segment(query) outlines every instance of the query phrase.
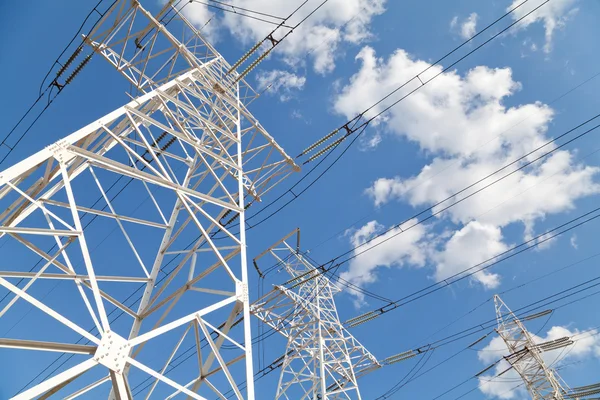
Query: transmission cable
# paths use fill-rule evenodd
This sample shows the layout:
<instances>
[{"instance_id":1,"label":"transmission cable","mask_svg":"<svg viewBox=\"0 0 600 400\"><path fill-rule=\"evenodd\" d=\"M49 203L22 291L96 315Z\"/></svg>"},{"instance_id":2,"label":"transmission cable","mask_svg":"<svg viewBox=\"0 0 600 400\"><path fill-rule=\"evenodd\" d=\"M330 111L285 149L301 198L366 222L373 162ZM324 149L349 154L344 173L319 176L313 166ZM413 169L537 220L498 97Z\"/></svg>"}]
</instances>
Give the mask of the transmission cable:
<instances>
[{"instance_id":1,"label":"transmission cable","mask_svg":"<svg viewBox=\"0 0 600 400\"><path fill-rule=\"evenodd\" d=\"M346 133L341 141L330 147L327 151L320 154L311 161L324 155L327 156L352 134L357 133L354 138L358 138L364 131L369 124L403 100L443 73L454 67L460 62L493 40L536 11L550 0L545 1L481 44L428 80L423 83L418 87L390 105L383 110L367 120L359 124L365 113L369 111L375 107L411 82L416 80L420 80L419 76L451 55L496 24L507 16L511 14L529 0L525 0L510 10L470 38L446 54L437 61L394 90L377 102L358 115L330 133L308 148L316 144L320 144L342 131L346 131ZM247 229L251 229L269 219L275 214L300 197L292 190L318 167L319 163L307 173L289 189L272 201L264 206L254 214L248 217L246 221L251 220L289 193L294 197L275 212L264 218L257 223L250 225L249 223ZM327 168L326 172L333 166L350 147L356 139L350 142L350 143L339 157ZM325 173L321 173L306 189L307 189L319 180ZM298 156L303 156L306 150ZM351 123L354 127L350 128Z\"/></svg>"},{"instance_id":2,"label":"transmission cable","mask_svg":"<svg viewBox=\"0 0 600 400\"><path fill-rule=\"evenodd\" d=\"M548 231L485 260L459 272L443 280L427 286L387 305L354 318L350 319L345 323L354 326L366 322L397 308L406 305L465 279L524 252L534 248L548 241L594 220L600 217L600 206L566 222ZM334 265L339 268L340 263ZM327 267L322 270L326 271Z\"/></svg>"},{"instance_id":3,"label":"transmission cable","mask_svg":"<svg viewBox=\"0 0 600 400\"><path fill-rule=\"evenodd\" d=\"M9 150L0 160L0 164L2 164L42 116L65 87L77 76L90 60L94 53L87 55L65 80L62 84L58 83L58 78L63 75L79 55L82 52L84 41L82 40L81 44L77 46L73 54L68 58L64 64L60 64L60 59L74 42L93 13L97 13L99 16L88 32L91 32L106 13L108 11L100 12L97 9L104 0L99 0L98 2L85 18L76 33L53 63L41 83L38 96L24 114L11 129L5 137L0 142L0 146L5 146ZM47 103L28 126L18 137L16 141L13 145L8 145L7 141L38 104L48 94ZM43 89L44 84L56 66L60 66L55 78ZM118 0L114 0L107 10L111 9ZM53 88L57 88L57 93L51 96Z\"/></svg>"},{"instance_id":4,"label":"transmission cable","mask_svg":"<svg viewBox=\"0 0 600 400\"><path fill-rule=\"evenodd\" d=\"M293 27L285 24L282 22L285 18L273 16L271 15L242 8L236 7L232 5L212 0L208 0L214 3L221 4L218 5L210 4L200 0L193 0L193 3L196 3L204 5L210 8L214 8L220 10L224 12L230 13L262 22L277 26L286 28L293 29ZM258 17L250 14L255 14L267 16L271 18L281 20L278 22L271 21L260 17ZM236 9L250 13L248 14L237 12ZM225 5L231 7L231 9L226 8L221 5Z\"/></svg>"},{"instance_id":5,"label":"transmission cable","mask_svg":"<svg viewBox=\"0 0 600 400\"><path fill-rule=\"evenodd\" d=\"M550 155L567 145L597 129L600 125L597 125L559 145L554 147L553 149L527 162L516 169L457 200L452 203L407 227L403 226L407 223L434 209L440 205L450 200L481 183L502 171L526 159L543 148L555 143L558 140L573 132L594 120L600 117L599 113L593 117L545 143L521 157L509 163L457 192L452 194L444 199L382 232L370 239L333 258L326 263L320 266L321 271L325 269L325 265L333 265L341 258L351 253L355 253L334 265L343 264L365 253L394 238L412 228L423 223L439 214L477 194L497 183L513 175L517 172ZM397 229L401 230L387 237L368 248L359 252L357 250L372 243L377 239Z\"/></svg>"}]
</instances>

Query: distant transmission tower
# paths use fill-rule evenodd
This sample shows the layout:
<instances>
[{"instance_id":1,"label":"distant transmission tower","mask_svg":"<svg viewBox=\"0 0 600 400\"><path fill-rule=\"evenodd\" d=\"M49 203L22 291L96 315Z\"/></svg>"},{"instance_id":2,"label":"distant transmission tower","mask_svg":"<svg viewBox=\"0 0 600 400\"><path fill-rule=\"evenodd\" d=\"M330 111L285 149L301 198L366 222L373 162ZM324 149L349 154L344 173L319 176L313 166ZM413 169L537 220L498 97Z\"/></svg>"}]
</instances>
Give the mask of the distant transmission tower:
<instances>
[{"instance_id":1,"label":"distant transmission tower","mask_svg":"<svg viewBox=\"0 0 600 400\"><path fill-rule=\"evenodd\" d=\"M548 367L541 356L543 352L567 346L574 343L567 337L550 342L536 343L521 321L514 314L497 294L494 298L498 326L497 332L504 341L510 353L506 359L522 379L533 400L562 400L576 398L569 395L571 391L562 380L556 371ZM525 318L532 319L538 316L534 315Z\"/></svg>"},{"instance_id":2,"label":"distant transmission tower","mask_svg":"<svg viewBox=\"0 0 600 400\"><path fill-rule=\"evenodd\" d=\"M118 0L84 41L121 72L142 95L112 112L0 173L0 264L0 297L8 300L0 306L1 329L12 336L0 339L2 362L17 357L27 367L14 375L36 377L14 399L58 397L171 398L180 395L196 399L223 398L232 393L236 399L255 399L254 394L244 210L247 198L258 199L298 167L245 107L256 94L196 29L167 3L155 18L135 0ZM43 371L45 362L32 357L32 351L61 353L65 356ZM90 54L65 79L70 82L90 60ZM27 302L33 311L24 327L18 325L20 316L30 311L22 305ZM181 42L165 28L166 23L176 32L183 32ZM233 325L239 313L244 316L240 330ZM237 230L226 227L231 219L237 219ZM43 294L58 288L53 297ZM184 369L176 366L191 359ZM82 52L77 49L69 64Z\"/></svg>"},{"instance_id":3,"label":"distant transmission tower","mask_svg":"<svg viewBox=\"0 0 600 400\"><path fill-rule=\"evenodd\" d=\"M256 258L255 262L267 254L271 255L292 278L287 284L289 288L278 286L271 292L253 304L252 313L271 327L287 337L287 346L275 399L361 399L357 378L383 366L341 325L333 296L341 290L319 271L299 251L299 230L296 230L272 246ZM293 248L287 240L297 234L296 244Z\"/></svg>"}]
</instances>

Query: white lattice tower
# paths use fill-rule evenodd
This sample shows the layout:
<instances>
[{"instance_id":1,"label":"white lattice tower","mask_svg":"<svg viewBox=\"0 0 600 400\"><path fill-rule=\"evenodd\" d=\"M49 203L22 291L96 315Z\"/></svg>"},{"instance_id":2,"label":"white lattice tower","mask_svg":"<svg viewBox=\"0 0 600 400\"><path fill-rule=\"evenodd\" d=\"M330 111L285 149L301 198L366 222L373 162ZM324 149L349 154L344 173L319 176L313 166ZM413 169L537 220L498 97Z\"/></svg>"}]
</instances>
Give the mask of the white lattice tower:
<instances>
[{"instance_id":1,"label":"white lattice tower","mask_svg":"<svg viewBox=\"0 0 600 400\"><path fill-rule=\"evenodd\" d=\"M136 396L170 398L180 395L201 400L233 394L236 399L254 399L244 211L247 199L257 200L297 167L245 107L247 100L255 97L244 81L237 79L229 64L177 13L169 21L183 25L185 42L180 42L136 1L117 1L86 41L107 59L143 93L140 97L0 173L0 286L0 296L8 295L6 302L0 304L0 327L9 327L24 312L23 303L31 305L33 326L11 329L11 336L0 339L3 360L17 357L41 368L31 352L57 352L74 357L15 398L26 399L55 395L64 398L111 396L122 400ZM60 281L60 300L45 300L44 290L54 290ZM174 369L176 362L192 358L184 368ZM234 323L241 313L245 322L235 330ZM168 15L169 3L158 15Z\"/></svg>"},{"instance_id":2,"label":"white lattice tower","mask_svg":"<svg viewBox=\"0 0 600 400\"><path fill-rule=\"evenodd\" d=\"M276 399L361 399L357 378L380 367L380 363L343 327L338 316L334 295L341 290L314 267L310 261L287 243L288 236L267 250L290 275L289 288L278 286L274 290L252 305L252 313L264 322L287 337L287 345L277 392Z\"/></svg>"},{"instance_id":3,"label":"white lattice tower","mask_svg":"<svg viewBox=\"0 0 600 400\"><path fill-rule=\"evenodd\" d=\"M504 341L511 355L504 357L520 376L533 400L564 400L572 397L567 395L569 389L562 383L556 371L548 367L542 357L543 350L539 343L535 343L531 335L523 324L514 314L497 294L494 298L498 326L497 332Z\"/></svg>"}]
</instances>

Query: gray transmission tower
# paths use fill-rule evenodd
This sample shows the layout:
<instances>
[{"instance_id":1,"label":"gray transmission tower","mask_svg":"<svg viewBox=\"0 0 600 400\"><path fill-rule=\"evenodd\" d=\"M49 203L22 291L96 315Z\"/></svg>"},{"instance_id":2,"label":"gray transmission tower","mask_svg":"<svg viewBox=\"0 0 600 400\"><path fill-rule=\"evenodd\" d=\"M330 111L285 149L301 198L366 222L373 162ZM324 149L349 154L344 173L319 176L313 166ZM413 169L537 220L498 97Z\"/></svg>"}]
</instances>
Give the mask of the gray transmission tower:
<instances>
[{"instance_id":1,"label":"gray transmission tower","mask_svg":"<svg viewBox=\"0 0 600 400\"><path fill-rule=\"evenodd\" d=\"M262 321L286 337L287 345L276 395L276 399L361 399L357 378L381 367L381 363L356 340L343 326L338 317L334 296L340 289L317 269L299 250L299 241L300 233L297 229L276 243L256 258L254 262L268 254L292 277L285 285L279 286L252 305L251 312ZM296 234L296 243L293 248L288 242Z\"/></svg>"},{"instance_id":2,"label":"gray transmission tower","mask_svg":"<svg viewBox=\"0 0 600 400\"><path fill-rule=\"evenodd\" d=\"M143 95L0 173L0 236L2 243L0 285L9 300L0 310L2 327L9 327L24 311L23 302L33 309L28 327L12 329L12 337L0 338L1 358L31 360L31 352L57 352L68 357L56 369L13 398L18 399L61 397L166 398L182 395L194 399L223 398L231 392L236 399L255 399L254 395L244 211L246 199L257 200L298 167L245 107L257 95L226 61L172 5L170 0L155 18L135 0L117 0L84 41L109 62ZM63 82L60 71L54 82L68 84L90 60L89 54ZM60 284L60 300L45 298L40 292ZM40 364L34 357L30 371L17 371L17 376L33 375ZM192 354L188 367L176 369L176 363ZM235 318L244 315L242 327L234 329ZM236 218L239 228L229 229L226 222ZM183 34L180 41L164 25Z\"/></svg>"}]
</instances>

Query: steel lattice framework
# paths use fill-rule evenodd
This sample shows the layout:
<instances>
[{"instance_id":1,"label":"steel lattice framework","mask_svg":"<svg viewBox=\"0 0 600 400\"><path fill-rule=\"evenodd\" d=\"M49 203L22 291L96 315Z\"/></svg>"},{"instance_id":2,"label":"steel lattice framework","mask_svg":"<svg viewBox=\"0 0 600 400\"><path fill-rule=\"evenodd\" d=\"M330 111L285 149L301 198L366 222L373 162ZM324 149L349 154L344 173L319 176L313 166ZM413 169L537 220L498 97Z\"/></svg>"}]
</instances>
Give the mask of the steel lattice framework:
<instances>
[{"instance_id":1,"label":"steel lattice framework","mask_svg":"<svg viewBox=\"0 0 600 400\"><path fill-rule=\"evenodd\" d=\"M248 111L244 103L256 96L228 64L181 15L174 13L169 21L181 23L186 41L180 42L135 0L117 1L85 41L106 58L143 93L140 97L0 173L0 230L2 263L0 284L11 299L0 310L3 328L23 310L23 302L31 305L37 324L31 329L20 329L0 341L5 357L22 357L23 350L66 353L74 356L53 375L16 396L17 400L56 395L69 399L98 393L104 387L113 398L151 397L224 398L230 392L238 399L254 399L244 212L247 197L256 200L298 167ZM47 300L39 293L62 281L60 300ZM187 354L192 354L193 366L175 371L172 362ZM238 229L227 229L227 219L238 219ZM244 316L241 329L232 329L239 314ZM165 19L170 9L170 2L156 17ZM126 61L127 45L134 49L132 57Z\"/></svg>"},{"instance_id":2,"label":"steel lattice framework","mask_svg":"<svg viewBox=\"0 0 600 400\"><path fill-rule=\"evenodd\" d=\"M340 289L317 269L299 250L299 231L296 230L272 246L255 259L255 262L267 254L271 255L292 278L289 283L291 287L279 286L252 305L251 312L270 327L278 331L287 338L287 347L283 361L276 399L361 399L357 378L381 367L377 359L360 344L343 326L338 317L334 296ZM297 247L291 247L287 240L295 234L297 235Z\"/></svg>"},{"instance_id":3,"label":"steel lattice framework","mask_svg":"<svg viewBox=\"0 0 600 400\"><path fill-rule=\"evenodd\" d=\"M497 294L494 298L498 326L497 332L504 341L511 355L505 358L520 376L533 400L562 400L572 398L567 394L570 390L555 371L547 366L542 357L544 347L551 348L556 346L548 343L544 344L535 343L531 335L523 324ZM560 340L559 345L572 344L565 340Z\"/></svg>"}]
</instances>

